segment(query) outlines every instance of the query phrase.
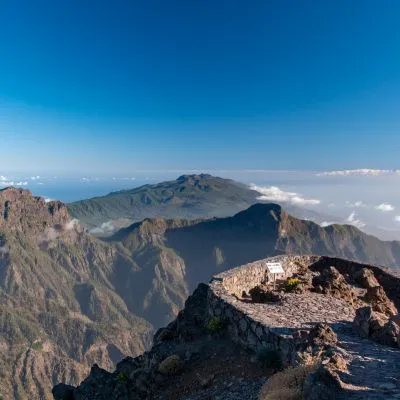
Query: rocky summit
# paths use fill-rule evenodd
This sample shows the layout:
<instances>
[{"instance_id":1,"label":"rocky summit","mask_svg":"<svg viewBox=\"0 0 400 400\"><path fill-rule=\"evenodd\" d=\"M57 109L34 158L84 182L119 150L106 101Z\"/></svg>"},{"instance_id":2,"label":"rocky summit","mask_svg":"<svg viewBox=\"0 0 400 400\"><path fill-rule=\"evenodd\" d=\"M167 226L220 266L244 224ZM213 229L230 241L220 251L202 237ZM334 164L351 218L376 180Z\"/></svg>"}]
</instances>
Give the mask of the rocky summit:
<instances>
[{"instance_id":1,"label":"rocky summit","mask_svg":"<svg viewBox=\"0 0 400 400\"><path fill-rule=\"evenodd\" d=\"M269 400L276 399L395 399L400 397L400 374L397 367L400 356L400 335L398 309L400 305L400 277L378 267L341 259L317 256L291 255L260 260L216 275L208 285L201 284L188 299L184 308L173 322L156 333L151 350L136 358L129 357L120 362L114 372L108 372L95 365L86 379L77 387L60 384L53 388L54 400L158 399L162 400L173 399L182 400L218 399L228 400L251 399ZM284 272L275 277L269 273L266 262L281 262ZM258 295L263 291L280 295L260 297L255 302L250 293L256 286ZM375 295L367 296L373 287Z\"/></svg>"},{"instance_id":2,"label":"rocky summit","mask_svg":"<svg viewBox=\"0 0 400 400\"><path fill-rule=\"evenodd\" d=\"M116 274L121 271L135 271L136 267L128 256L111 245L99 241L89 235L77 222L70 217L65 206L57 201L47 202L42 198L33 196L29 191L11 188L0 190L0 397L4 399L52 399L51 388L58 380L77 385L88 372L93 362L109 369L126 354L138 355L144 351L152 328L146 321L131 312L116 288L118 284Z\"/></svg>"}]
</instances>

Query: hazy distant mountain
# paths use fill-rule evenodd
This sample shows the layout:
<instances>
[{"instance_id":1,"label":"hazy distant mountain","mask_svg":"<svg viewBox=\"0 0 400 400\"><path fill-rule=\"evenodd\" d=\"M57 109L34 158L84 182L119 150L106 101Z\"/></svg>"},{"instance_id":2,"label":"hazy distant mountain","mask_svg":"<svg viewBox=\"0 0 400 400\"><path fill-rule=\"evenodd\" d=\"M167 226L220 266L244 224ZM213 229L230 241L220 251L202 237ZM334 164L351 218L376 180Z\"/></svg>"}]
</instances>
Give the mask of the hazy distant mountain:
<instances>
[{"instance_id":1,"label":"hazy distant mountain","mask_svg":"<svg viewBox=\"0 0 400 400\"><path fill-rule=\"evenodd\" d=\"M109 369L126 354L141 354L152 329L147 322L131 313L116 288L125 284L119 280L127 273L134 274L138 268L126 253L89 235L71 219L65 206L59 202L46 202L41 198L33 197L29 191L10 188L0 190L0 399L52 399L51 388L58 381L77 383L86 375L90 366L95 362Z\"/></svg>"},{"instance_id":2,"label":"hazy distant mountain","mask_svg":"<svg viewBox=\"0 0 400 400\"><path fill-rule=\"evenodd\" d=\"M134 189L111 193L105 196L76 202L68 205L68 209L71 215L93 231L92 233L101 236L111 235L114 226L128 226L132 223L148 218L155 217L192 219L197 218L222 217L230 216L258 202L259 192L252 190L249 186L229 179L225 179L205 174L198 175L184 175L175 180L152 185L145 185ZM287 211L300 218L313 220L318 223L325 221L341 222L335 217L320 214L291 204L282 203Z\"/></svg>"},{"instance_id":3,"label":"hazy distant mountain","mask_svg":"<svg viewBox=\"0 0 400 400\"><path fill-rule=\"evenodd\" d=\"M172 319L188 294L201 282L207 282L213 274L235 266L274 255L285 253L329 255L358 260L371 264L379 264L394 267L400 265L400 242L384 242L349 225L332 225L324 228L310 221L301 220L291 216L277 204L256 204L232 217L222 218L203 221L191 221L179 219L167 220L160 218L144 220L118 232L109 240L120 244L131 253L140 270L126 285L129 290L125 297L131 296L127 302L134 312L144 317L155 325L159 326Z\"/></svg>"}]
</instances>

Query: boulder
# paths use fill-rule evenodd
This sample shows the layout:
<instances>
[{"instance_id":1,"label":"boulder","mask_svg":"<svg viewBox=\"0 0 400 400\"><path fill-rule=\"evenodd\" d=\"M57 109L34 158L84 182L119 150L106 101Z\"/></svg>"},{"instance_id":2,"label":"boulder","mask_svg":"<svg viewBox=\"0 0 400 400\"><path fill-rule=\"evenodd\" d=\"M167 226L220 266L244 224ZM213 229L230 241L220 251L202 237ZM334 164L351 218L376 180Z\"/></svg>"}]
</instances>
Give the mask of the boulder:
<instances>
[{"instance_id":1,"label":"boulder","mask_svg":"<svg viewBox=\"0 0 400 400\"><path fill-rule=\"evenodd\" d=\"M398 317L393 317L390 319L384 314L375 311L370 307L362 307L356 311L356 315L353 324L354 330L363 338L368 338L385 345L396 347L400 346L400 326L398 323Z\"/></svg>"},{"instance_id":2,"label":"boulder","mask_svg":"<svg viewBox=\"0 0 400 400\"><path fill-rule=\"evenodd\" d=\"M357 301L357 297L355 292L352 286L348 284L346 280L342 274L341 274L335 267L331 266L323 270L322 271L319 276L314 277L312 281L313 289L314 292L331 295L336 298L342 299L354 306Z\"/></svg>"},{"instance_id":3,"label":"boulder","mask_svg":"<svg viewBox=\"0 0 400 400\"><path fill-rule=\"evenodd\" d=\"M380 343L388 345L394 347L400 347L400 326L393 321L394 320L389 320L385 325L379 339Z\"/></svg>"},{"instance_id":4,"label":"boulder","mask_svg":"<svg viewBox=\"0 0 400 400\"><path fill-rule=\"evenodd\" d=\"M392 301L388 298L384 289L380 286L376 287L371 287L367 289L367 292L363 299L365 301L370 304L373 310L384 314L390 316L394 316L398 314L397 309Z\"/></svg>"},{"instance_id":5,"label":"boulder","mask_svg":"<svg viewBox=\"0 0 400 400\"><path fill-rule=\"evenodd\" d=\"M308 337L308 343L314 346L324 346L330 344L336 344L338 339L336 334L329 325L323 323L319 323L310 330Z\"/></svg>"},{"instance_id":6,"label":"boulder","mask_svg":"<svg viewBox=\"0 0 400 400\"><path fill-rule=\"evenodd\" d=\"M362 287L367 289L370 288L379 287L380 285L375 276L372 270L368 268L363 268L355 272L354 276L354 280Z\"/></svg>"},{"instance_id":7,"label":"boulder","mask_svg":"<svg viewBox=\"0 0 400 400\"><path fill-rule=\"evenodd\" d=\"M264 289L260 286L256 286L249 291L250 296L253 303L262 303L275 302L279 302L282 300L282 296L280 294L267 290Z\"/></svg>"},{"instance_id":8,"label":"boulder","mask_svg":"<svg viewBox=\"0 0 400 400\"><path fill-rule=\"evenodd\" d=\"M389 319L383 314L373 311L372 307L368 306L357 309L355 317L353 321L353 329L360 337L365 338L379 337L381 331Z\"/></svg>"}]
</instances>

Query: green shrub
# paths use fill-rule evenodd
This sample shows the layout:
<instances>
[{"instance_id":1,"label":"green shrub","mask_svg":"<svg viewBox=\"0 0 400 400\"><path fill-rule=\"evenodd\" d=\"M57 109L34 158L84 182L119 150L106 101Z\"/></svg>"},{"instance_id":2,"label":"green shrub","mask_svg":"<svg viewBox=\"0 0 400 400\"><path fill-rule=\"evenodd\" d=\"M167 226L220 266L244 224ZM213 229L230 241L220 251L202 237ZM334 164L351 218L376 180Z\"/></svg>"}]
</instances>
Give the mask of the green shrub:
<instances>
[{"instance_id":1,"label":"green shrub","mask_svg":"<svg viewBox=\"0 0 400 400\"><path fill-rule=\"evenodd\" d=\"M257 358L260 363L266 368L276 369L280 369L282 366L282 361L280 355L277 351L266 349L268 348L262 348L257 351Z\"/></svg>"},{"instance_id":2,"label":"green shrub","mask_svg":"<svg viewBox=\"0 0 400 400\"><path fill-rule=\"evenodd\" d=\"M210 318L207 323L206 326L206 330L210 332L210 333L214 333L218 332L222 330L224 325L223 322L222 318L213 316L215 317Z\"/></svg>"},{"instance_id":3,"label":"green shrub","mask_svg":"<svg viewBox=\"0 0 400 400\"><path fill-rule=\"evenodd\" d=\"M128 376L124 373L122 373L122 372L118 374L118 379L120 383L124 383L128 380Z\"/></svg>"},{"instance_id":4,"label":"green shrub","mask_svg":"<svg viewBox=\"0 0 400 400\"><path fill-rule=\"evenodd\" d=\"M285 284L285 289L287 292L291 292L293 291L298 287L301 282L301 280L297 278L289 278Z\"/></svg>"},{"instance_id":5,"label":"green shrub","mask_svg":"<svg viewBox=\"0 0 400 400\"><path fill-rule=\"evenodd\" d=\"M42 350L43 348L43 343L39 341L35 342L31 345L31 347L32 349L38 351Z\"/></svg>"}]
</instances>

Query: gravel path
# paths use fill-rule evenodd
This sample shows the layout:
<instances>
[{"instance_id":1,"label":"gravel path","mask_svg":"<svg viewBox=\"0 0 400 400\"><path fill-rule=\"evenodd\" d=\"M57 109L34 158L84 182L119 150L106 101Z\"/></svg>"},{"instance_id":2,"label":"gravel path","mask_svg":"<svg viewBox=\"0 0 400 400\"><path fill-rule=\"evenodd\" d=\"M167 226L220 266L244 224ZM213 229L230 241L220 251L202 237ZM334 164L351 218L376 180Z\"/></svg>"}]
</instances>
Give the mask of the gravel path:
<instances>
[{"instance_id":1,"label":"gravel path","mask_svg":"<svg viewBox=\"0 0 400 400\"><path fill-rule=\"evenodd\" d=\"M349 374L342 373L340 377L346 388L340 399L366 399L370 400L393 399L400 399L400 349L397 349L381 345L370 340L364 340L357 337L349 331L338 334L340 345L352 358L349 368Z\"/></svg>"}]
</instances>

